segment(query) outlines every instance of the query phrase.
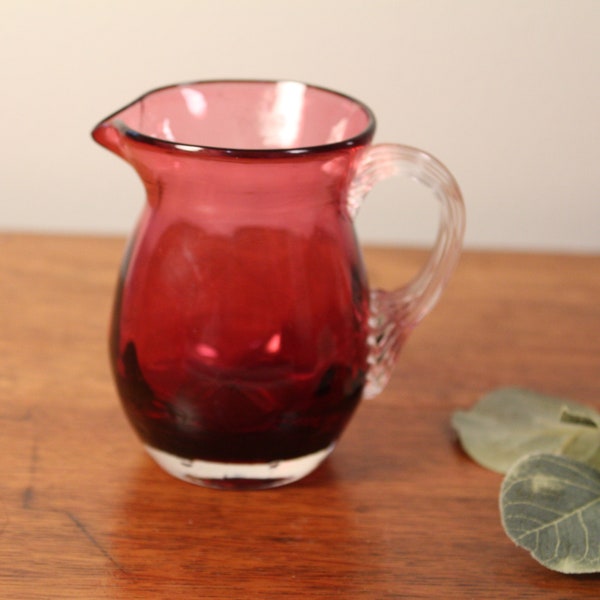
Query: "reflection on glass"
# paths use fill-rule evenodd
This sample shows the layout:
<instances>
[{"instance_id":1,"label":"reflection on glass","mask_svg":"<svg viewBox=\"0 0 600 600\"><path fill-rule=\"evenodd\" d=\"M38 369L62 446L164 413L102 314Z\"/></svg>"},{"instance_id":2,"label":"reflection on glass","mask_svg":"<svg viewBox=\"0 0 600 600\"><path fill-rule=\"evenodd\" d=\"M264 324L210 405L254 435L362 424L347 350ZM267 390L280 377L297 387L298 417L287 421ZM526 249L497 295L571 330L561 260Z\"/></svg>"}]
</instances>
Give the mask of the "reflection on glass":
<instances>
[{"instance_id":1,"label":"reflection on glass","mask_svg":"<svg viewBox=\"0 0 600 600\"><path fill-rule=\"evenodd\" d=\"M274 97L272 109L262 116L261 131L265 147L275 147L284 148L293 146L298 137L302 123L304 99L306 87L303 83L284 81L276 84L274 88Z\"/></svg>"}]
</instances>

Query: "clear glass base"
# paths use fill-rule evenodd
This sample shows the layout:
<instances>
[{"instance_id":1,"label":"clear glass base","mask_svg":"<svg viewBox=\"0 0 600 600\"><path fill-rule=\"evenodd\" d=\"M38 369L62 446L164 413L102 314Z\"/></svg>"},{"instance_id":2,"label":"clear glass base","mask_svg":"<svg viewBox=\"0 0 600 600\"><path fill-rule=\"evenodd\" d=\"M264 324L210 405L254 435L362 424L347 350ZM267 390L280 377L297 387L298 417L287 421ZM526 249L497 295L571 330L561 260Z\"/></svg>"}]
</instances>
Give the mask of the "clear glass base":
<instances>
[{"instance_id":1,"label":"clear glass base","mask_svg":"<svg viewBox=\"0 0 600 600\"><path fill-rule=\"evenodd\" d=\"M223 463L183 458L145 445L147 451L163 470L177 478L193 484L219 489L241 490L248 489L266 489L282 486L298 480L312 472L333 451L334 443L322 450L302 457L266 463Z\"/></svg>"}]
</instances>

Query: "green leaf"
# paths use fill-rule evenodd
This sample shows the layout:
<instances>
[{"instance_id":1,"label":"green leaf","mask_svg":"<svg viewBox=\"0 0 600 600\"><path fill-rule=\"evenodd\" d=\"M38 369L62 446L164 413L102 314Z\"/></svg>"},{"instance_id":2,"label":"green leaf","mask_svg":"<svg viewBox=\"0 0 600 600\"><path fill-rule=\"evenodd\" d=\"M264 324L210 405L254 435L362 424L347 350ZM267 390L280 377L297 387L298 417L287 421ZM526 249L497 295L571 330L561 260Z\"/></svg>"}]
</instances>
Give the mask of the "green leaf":
<instances>
[{"instance_id":1,"label":"green leaf","mask_svg":"<svg viewBox=\"0 0 600 600\"><path fill-rule=\"evenodd\" d=\"M500 505L503 527L510 538L518 545L530 551L533 557L544 566L556 571L573 574L600 572L600 471L567 457L552 455L538 454L524 457L509 470L501 486Z\"/></svg>"},{"instance_id":2,"label":"green leaf","mask_svg":"<svg viewBox=\"0 0 600 600\"><path fill-rule=\"evenodd\" d=\"M504 474L519 458L535 452L561 454L584 462L600 469L600 413L571 401L543 395L532 391L514 388L502 388L487 394L471 410L454 412L452 424L458 434L462 446L472 459L485 467Z\"/></svg>"}]
</instances>

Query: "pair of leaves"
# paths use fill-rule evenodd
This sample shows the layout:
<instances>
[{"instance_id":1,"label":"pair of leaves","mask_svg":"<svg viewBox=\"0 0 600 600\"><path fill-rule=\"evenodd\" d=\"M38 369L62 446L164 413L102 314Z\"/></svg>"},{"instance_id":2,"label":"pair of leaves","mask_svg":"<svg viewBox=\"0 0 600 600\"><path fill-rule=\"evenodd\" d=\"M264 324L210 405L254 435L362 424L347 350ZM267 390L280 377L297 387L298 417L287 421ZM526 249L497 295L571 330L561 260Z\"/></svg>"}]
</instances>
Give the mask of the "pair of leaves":
<instances>
[{"instance_id":1,"label":"pair of leaves","mask_svg":"<svg viewBox=\"0 0 600 600\"><path fill-rule=\"evenodd\" d=\"M452 423L466 452L482 466L506 474L501 490L500 501L502 523L507 534L518 545L529 550L534 558L550 569L565 573L588 573L600 571L600 414L576 403L542 395L530 391L508 388L495 391L482 398L470 411L459 411L454 414Z\"/></svg>"}]
</instances>

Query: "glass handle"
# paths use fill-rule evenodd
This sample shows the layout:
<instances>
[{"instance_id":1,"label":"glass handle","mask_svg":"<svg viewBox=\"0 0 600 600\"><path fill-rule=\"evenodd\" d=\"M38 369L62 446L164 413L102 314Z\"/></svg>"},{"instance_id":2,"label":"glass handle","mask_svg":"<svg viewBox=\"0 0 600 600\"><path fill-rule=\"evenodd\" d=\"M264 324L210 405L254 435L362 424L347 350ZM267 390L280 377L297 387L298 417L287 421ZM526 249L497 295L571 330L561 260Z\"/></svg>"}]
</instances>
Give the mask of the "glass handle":
<instances>
[{"instance_id":1,"label":"glass handle","mask_svg":"<svg viewBox=\"0 0 600 600\"><path fill-rule=\"evenodd\" d=\"M436 159L422 150L394 144L381 144L367 147L359 157L354 177L349 190L348 207L352 217L356 214L366 195L380 181L395 176L401 176L413 179L430 188L440 203L440 218L437 236L428 259L415 277L403 286L391 291L376 289L371 291L369 327L369 369L364 397L372 397L380 393L388 382L399 351L407 336L436 303L456 266L461 251L465 225L465 212L461 192L452 174Z\"/></svg>"}]
</instances>

